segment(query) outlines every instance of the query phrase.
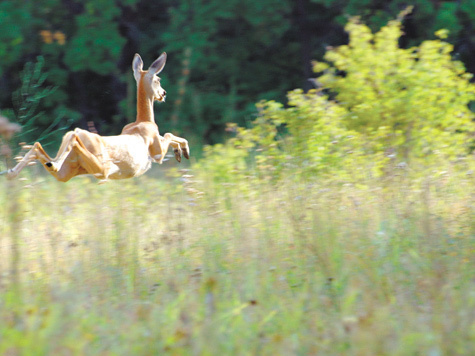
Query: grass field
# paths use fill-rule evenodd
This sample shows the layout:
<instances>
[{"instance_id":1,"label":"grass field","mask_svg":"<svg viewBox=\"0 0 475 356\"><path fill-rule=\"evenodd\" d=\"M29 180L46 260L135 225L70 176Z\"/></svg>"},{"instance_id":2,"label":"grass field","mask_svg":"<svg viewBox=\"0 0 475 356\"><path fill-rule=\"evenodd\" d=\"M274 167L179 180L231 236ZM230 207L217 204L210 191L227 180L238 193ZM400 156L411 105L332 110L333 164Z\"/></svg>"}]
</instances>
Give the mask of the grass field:
<instances>
[{"instance_id":1,"label":"grass field","mask_svg":"<svg viewBox=\"0 0 475 356\"><path fill-rule=\"evenodd\" d=\"M0 200L0 355L381 355L475 355L475 181L473 176L438 172L418 178L400 176L351 184L298 180L289 175L276 185L253 177L231 184L216 184L187 170L174 178L155 179L151 176L99 185L91 178L79 177L64 185L45 175L24 181L1 181Z\"/></svg>"}]
</instances>

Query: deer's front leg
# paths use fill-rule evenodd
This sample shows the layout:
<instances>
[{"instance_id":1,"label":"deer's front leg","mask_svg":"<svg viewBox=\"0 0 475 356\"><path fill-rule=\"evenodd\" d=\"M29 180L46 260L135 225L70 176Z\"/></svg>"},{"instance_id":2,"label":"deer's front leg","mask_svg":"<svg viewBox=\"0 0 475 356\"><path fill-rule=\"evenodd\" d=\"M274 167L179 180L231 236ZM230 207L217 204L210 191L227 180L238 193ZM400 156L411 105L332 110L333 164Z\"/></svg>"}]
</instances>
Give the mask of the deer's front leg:
<instances>
[{"instance_id":1,"label":"deer's front leg","mask_svg":"<svg viewBox=\"0 0 475 356\"><path fill-rule=\"evenodd\" d=\"M173 147L175 155L176 160L181 163L181 159L182 153L189 160L189 152L190 152L187 140L173 135L167 132L163 137L159 135L155 136L152 146L150 148L150 155L157 163L161 164L167 152L170 145Z\"/></svg>"},{"instance_id":2,"label":"deer's front leg","mask_svg":"<svg viewBox=\"0 0 475 356\"><path fill-rule=\"evenodd\" d=\"M174 148L176 160L177 159L180 163L181 159L181 153L180 155L180 159L178 159L177 154L181 151L186 159L189 159L190 155L190 151L189 147L188 142L185 138L178 137L170 133L165 133L164 138L170 141L170 143Z\"/></svg>"},{"instance_id":3,"label":"deer's front leg","mask_svg":"<svg viewBox=\"0 0 475 356\"><path fill-rule=\"evenodd\" d=\"M158 134L154 137L152 144L149 148L149 151L150 155L156 163L162 164L164 158L168 150L168 148L170 144L170 140L168 140Z\"/></svg>"}]
</instances>

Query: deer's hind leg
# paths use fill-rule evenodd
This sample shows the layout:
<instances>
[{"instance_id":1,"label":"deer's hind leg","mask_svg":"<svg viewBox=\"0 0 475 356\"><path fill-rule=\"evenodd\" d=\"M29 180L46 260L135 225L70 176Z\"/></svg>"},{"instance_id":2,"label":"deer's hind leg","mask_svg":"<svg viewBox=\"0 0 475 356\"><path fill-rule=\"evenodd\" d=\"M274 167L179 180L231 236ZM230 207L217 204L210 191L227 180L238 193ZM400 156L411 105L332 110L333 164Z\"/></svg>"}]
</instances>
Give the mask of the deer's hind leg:
<instances>
[{"instance_id":1,"label":"deer's hind leg","mask_svg":"<svg viewBox=\"0 0 475 356\"><path fill-rule=\"evenodd\" d=\"M56 158L52 159L44 150L39 142L36 142L17 165L5 172L8 179L12 179L18 176L22 169L26 167L31 162L38 159L48 172L55 177L58 181L65 182L78 175L83 174L92 174L100 178L107 178L107 171L101 161L92 153L91 153L78 136L93 135L86 131L77 129L77 130L66 133L63 139ZM91 139L89 144L96 147L96 152L99 148L98 139L94 137L95 140Z\"/></svg>"},{"instance_id":2,"label":"deer's hind leg","mask_svg":"<svg viewBox=\"0 0 475 356\"><path fill-rule=\"evenodd\" d=\"M73 150L77 155L80 166L88 172L86 173L93 174L97 178L107 179L109 174L108 175L108 170L105 166L94 154L90 152L78 136L73 144Z\"/></svg>"},{"instance_id":3,"label":"deer's hind leg","mask_svg":"<svg viewBox=\"0 0 475 356\"><path fill-rule=\"evenodd\" d=\"M104 164L96 155L101 155L102 149L102 144L99 136L84 130L77 129L67 134L64 138L56 159L45 164L58 173L60 178L70 179L69 175L87 174L91 174L99 178L107 179L109 170ZM86 140L87 146L83 141Z\"/></svg>"},{"instance_id":4,"label":"deer's hind leg","mask_svg":"<svg viewBox=\"0 0 475 356\"><path fill-rule=\"evenodd\" d=\"M66 133L63 137L62 142L55 158L48 161L50 162L46 162L46 166L53 172L57 172L60 171L67 158L70 160L74 158L69 157L71 151L73 147L73 143L77 135L75 129L74 131L70 131Z\"/></svg>"},{"instance_id":5,"label":"deer's hind leg","mask_svg":"<svg viewBox=\"0 0 475 356\"><path fill-rule=\"evenodd\" d=\"M50 156L46 153L39 142L35 142L33 146L17 164L16 166L10 169L6 172L8 179L12 179L18 176L18 175L27 165L33 161L38 160L47 168L45 164L51 160Z\"/></svg>"},{"instance_id":6,"label":"deer's hind leg","mask_svg":"<svg viewBox=\"0 0 475 356\"><path fill-rule=\"evenodd\" d=\"M22 169L26 167L31 162L35 160L39 160L46 170L55 178L59 181L65 182L77 175L81 173L81 169L78 165L70 164L65 164L59 172L52 169L50 164L52 160L50 156L46 153L39 142L36 142L30 150L25 155L19 163L14 167L6 172L8 179L12 179L18 176Z\"/></svg>"}]
</instances>

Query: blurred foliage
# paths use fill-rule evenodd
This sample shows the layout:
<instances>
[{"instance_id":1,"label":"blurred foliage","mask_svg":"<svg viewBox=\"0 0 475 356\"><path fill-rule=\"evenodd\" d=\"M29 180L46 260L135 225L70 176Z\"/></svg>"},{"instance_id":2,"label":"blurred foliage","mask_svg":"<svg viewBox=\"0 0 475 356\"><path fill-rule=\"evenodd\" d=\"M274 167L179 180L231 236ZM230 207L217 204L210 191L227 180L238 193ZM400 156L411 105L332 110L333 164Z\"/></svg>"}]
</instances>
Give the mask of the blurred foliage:
<instances>
[{"instance_id":1,"label":"blurred foliage","mask_svg":"<svg viewBox=\"0 0 475 356\"><path fill-rule=\"evenodd\" d=\"M193 0L181 3L178 7L171 10L171 26L163 35L167 51L180 54L189 48L189 64L182 74L187 77L186 90L181 92L183 103L178 114L190 118L186 121L174 123L183 125L211 142L218 140L214 131L219 127L223 128L226 122L239 121L245 115L249 115L254 110L251 104L260 98L272 98L285 91L284 81L279 78L280 66L289 64L280 62L283 57L270 55L289 29L290 23L285 19L292 13L289 2L278 2L269 7L270 1L256 2L252 0L219 2L211 2L200 0ZM298 62L294 62L294 68L298 66ZM169 70L182 69L178 67Z\"/></svg>"},{"instance_id":2,"label":"blurred foliage","mask_svg":"<svg viewBox=\"0 0 475 356\"><path fill-rule=\"evenodd\" d=\"M16 115L16 121L21 125L22 129L21 133L16 137L18 142L27 142L31 143L37 140L43 140L48 138L58 132L63 132L70 124L72 120L63 118L66 116L65 112L61 113L54 118L45 115L43 108L43 100L53 95L57 88L45 87L46 76L42 71L44 64L44 58L38 57L36 63L28 62L20 75L21 81L21 87L13 93L14 112ZM43 143L46 148L51 144L51 141ZM74 113L69 113L68 117L74 117ZM66 111L68 109L64 108L62 110Z\"/></svg>"},{"instance_id":3,"label":"blurred foliage","mask_svg":"<svg viewBox=\"0 0 475 356\"><path fill-rule=\"evenodd\" d=\"M277 186L250 176L220 185L197 177L193 168L175 179L154 179L149 176L97 185L91 177L78 177L66 184L58 184L53 178L25 174L24 179L11 181L0 192L0 254L1 284L0 295L0 355L86 355L90 356L211 355L373 355L396 356L433 355L473 355L475 348L474 292L475 210L475 179L460 172L441 174L437 171L420 178L411 174L392 181L367 177L364 185L332 183L319 176L296 183L291 170Z\"/></svg>"},{"instance_id":4,"label":"blurred foliage","mask_svg":"<svg viewBox=\"0 0 475 356\"><path fill-rule=\"evenodd\" d=\"M158 122L162 132L171 131L190 138L193 146L222 141L226 124L233 121L247 127L256 117L255 102L262 100L284 101L286 92L293 88L311 89L311 59L321 60L328 45L337 46L346 43L348 39L343 29L348 16L358 15L375 32L408 5L406 1L304 0L222 1L188 0L179 2L168 0L150 2L143 0L51 0L21 1L5 0L0 3L0 105L2 111L15 108L11 97L22 85L20 71L28 63L34 63L39 55L45 59L42 70L45 76L44 87L56 87L53 94L43 98L41 106L44 116L35 122L39 133L48 128L57 117L64 115L65 121L84 128L92 121L101 134L117 134L123 125L133 120L135 113L135 85L130 72L130 64L135 52L139 52L148 64L163 51L169 52L169 62L163 74L163 83L168 92L169 103L158 107ZM443 28L448 30L447 41L454 46L454 54L467 65L469 72L474 72L475 37L473 33L474 6L472 1L443 1L415 0L413 12L404 19L405 34L399 40L403 48L419 45L422 40L434 38L433 33Z\"/></svg>"},{"instance_id":5,"label":"blurred foliage","mask_svg":"<svg viewBox=\"0 0 475 356\"><path fill-rule=\"evenodd\" d=\"M259 116L248 130L232 125L228 128L237 134L227 144L227 155L232 158L226 162L220 158L224 147L207 148L206 152L205 171L219 176L226 163L228 172L239 166L235 159L244 160L253 155L256 168L268 178L278 178L283 169L291 170L296 175L326 175L341 179L358 179L367 175L382 176L392 173L394 168L420 167L427 168L435 167L439 169L449 163L463 162L473 154L475 126L474 117L468 106L475 98L475 85L469 82L473 75L466 72L462 63L451 58L452 46L441 39L425 41L419 46L407 49L399 48L399 41L402 34L401 19L391 21L375 34L357 19L352 19L346 27L350 37L349 44L330 49L325 56L326 62L315 62L314 69L321 74L315 82L321 88L304 92L300 89L288 93L288 107L274 101L261 102L258 106ZM231 149L248 152L248 156L232 153ZM447 35L446 31L439 31L438 36L443 38Z\"/></svg>"},{"instance_id":6,"label":"blurred foliage","mask_svg":"<svg viewBox=\"0 0 475 356\"><path fill-rule=\"evenodd\" d=\"M319 84L335 93L339 104L349 112L344 118L345 126L364 134L375 146L375 151L383 150L396 155L401 159L407 160L414 156L423 157L428 154L439 153L451 159L468 153L473 141L466 138L468 134L473 133L475 129L473 122L474 116L467 105L475 99L475 86L469 82L473 75L466 73L462 63L451 59L453 46L441 40L424 41L419 47L403 49L397 45L402 33L400 20L390 22L374 35L367 26L353 19L346 28L350 36L349 44L329 51L324 58L332 65L316 63L316 71L323 71L323 75L318 78ZM446 31L438 31L438 37L446 37Z\"/></svg>"},{"instance_id":7,"label":"blurred foliage","mask_svg":"<svg viewBox=\"0 0 475 356\"><path fill-rule=\"evenodd\" d=\"M84 71L88 70L103 75L116 71L116 62L126 41L124 37L120 35L118 24L115 20L120 14L120 8L117 7L114 0L98 0L85 2L83 12L74 17L76 27L75 32L67 44L67 48L65 52L64 63L73 71Z\"/></svg>"}]
</instances>

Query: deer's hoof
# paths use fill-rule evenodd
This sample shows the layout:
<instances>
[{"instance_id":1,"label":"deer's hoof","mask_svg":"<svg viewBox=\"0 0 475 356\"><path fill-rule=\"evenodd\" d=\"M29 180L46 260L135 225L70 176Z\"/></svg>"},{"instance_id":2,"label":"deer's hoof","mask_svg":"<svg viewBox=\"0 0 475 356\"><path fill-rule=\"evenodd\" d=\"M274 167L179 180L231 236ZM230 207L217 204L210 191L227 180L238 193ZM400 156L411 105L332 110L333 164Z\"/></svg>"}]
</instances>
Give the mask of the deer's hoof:
<instances>
[{"instance_id":1,"label":"deer's hoof","mask_svg":"<svg viewBox=\"0 0 475 356\"><path fill-rule=\"evenodd\" d=\"M7 170L0 172L0 175L6 175L6 177L9 181L10 180L16 177L17 175L14 171L13 169L7 169Z\"/></svg>"},{"instance_id":2,"label":"deer's hoof","mask_svg":"<svg viewBox=\"0 0 475 356\"><path fill-rule=\"evenodd\" d=\"M175 149L174 151L176 160L179 162L181 162L182 152L182 150L180 149Z\"/></svg>"},{"instance_id":3,"label":"deer's hoof","mask_svg":"<svg viewBox=\"0 0 475 356\"><path fill-rule=\"evenodd\" d=\"M183 149L183 156L187 159L189 159L190 155L189 148L187 147Z\"/></svg>"},{"instance_id":4,"label":"deer's hoof","mask_svg":"<svg viewBox=\"0 0 475 356\"><path fill-rule=\"evenodd\" d=\"M6 176L8 180L11 180L17 177L18 174L12 169L8 169L8 171L6 171Z\"/></svg>"}]
</instances>

